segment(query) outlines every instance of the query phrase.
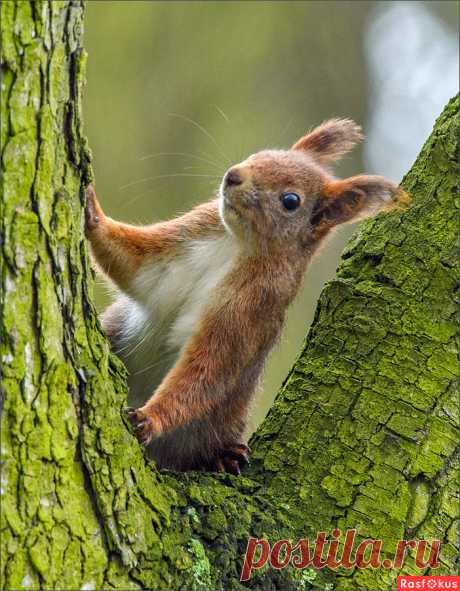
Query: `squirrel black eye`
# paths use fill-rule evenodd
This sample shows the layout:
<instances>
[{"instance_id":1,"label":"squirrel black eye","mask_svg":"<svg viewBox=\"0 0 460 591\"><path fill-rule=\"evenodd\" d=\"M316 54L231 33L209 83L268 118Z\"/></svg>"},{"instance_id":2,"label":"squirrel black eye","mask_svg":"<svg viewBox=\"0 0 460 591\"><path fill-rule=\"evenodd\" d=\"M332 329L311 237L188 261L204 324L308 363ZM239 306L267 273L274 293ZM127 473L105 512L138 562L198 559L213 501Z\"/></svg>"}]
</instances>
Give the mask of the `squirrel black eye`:
<instances>
[{"instance_id":1,"label":"squirrel black eye","mask_svg":"<svg viewBox=\"0 0 460 591\"><path fill-rule=\"evenodd\" d=\"M290 211L297 209L300 205L301 201L299 195L298 195L294 193L287 193L281 196L282 203L285 208L286 209Z\"/></svg>"}]
</instances>

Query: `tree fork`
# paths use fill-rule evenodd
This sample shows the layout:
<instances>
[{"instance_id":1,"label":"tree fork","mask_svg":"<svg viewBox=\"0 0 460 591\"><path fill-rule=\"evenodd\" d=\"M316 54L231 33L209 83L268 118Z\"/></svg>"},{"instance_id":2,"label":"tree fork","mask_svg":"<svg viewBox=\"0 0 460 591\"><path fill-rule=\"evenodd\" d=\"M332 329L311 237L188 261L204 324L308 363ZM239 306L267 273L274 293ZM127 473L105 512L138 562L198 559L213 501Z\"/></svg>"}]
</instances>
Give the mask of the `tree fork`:
<instances>
[{"instance_id":1,"label":"tree fork","mask_svg":"<svg viewBox=\"0 0 460 591\"><path fill-rule=\"evenodd\" d=\"M90 157L82 131L81 100L85 62L82 40L84 7L81 1L21 1L1 3L2 53L2 210L2 309L1 336L2 374L1 586L6 589L243 589L239 577L248 537L279 539L315 538L316 532L356 527L362 537L383 538L385 557L392 558L397 539L440 538L443 542L440 573L454 574L458 547L457 446L458 434L455 291L457 283L457 186L458 98L450 101L403 184L414 200L409 211L383 215L362 225L346 249L336 279L326 287L319 301L316 317L302 351L269 414L252 439L253 463L240 479L227 475L158 473L133 436L120 410L127 404L124 368L112 354L101 330L91 296L93 279L83 230L84 190L91 178ZM397 572L383 569L327 572L263 569L254 573L249 586L262 589L293 589L324 588L328 583L338 589L381 589L393 587ZM419 574L411 554L400 572Z\"/></svg>"}]
</instances>

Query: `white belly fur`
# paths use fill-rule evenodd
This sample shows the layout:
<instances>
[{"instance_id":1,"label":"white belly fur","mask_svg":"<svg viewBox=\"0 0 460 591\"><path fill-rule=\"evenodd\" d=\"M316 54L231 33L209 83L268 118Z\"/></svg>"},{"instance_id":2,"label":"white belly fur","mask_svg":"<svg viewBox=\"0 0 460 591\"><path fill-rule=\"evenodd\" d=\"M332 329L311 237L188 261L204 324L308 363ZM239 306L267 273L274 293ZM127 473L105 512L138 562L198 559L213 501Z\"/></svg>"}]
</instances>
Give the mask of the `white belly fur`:
<instances>
[{"instance_id":1,"label":"white belly fur","mask_svg":"<svg viewBox=\"0 0 460 591\"><path fill-rule=\"evenodd\" d=\"M227 233L191 242L180 256L172 262L153 261L143 266L134 281L132 293L134 298L123 328L123 344L119 354L129 369L130 404L143 404L156 388L177 359L182 348L192 335L218 285L232 268L239 252L238 244L232 235Z\"/></svg>"}]
</instances>

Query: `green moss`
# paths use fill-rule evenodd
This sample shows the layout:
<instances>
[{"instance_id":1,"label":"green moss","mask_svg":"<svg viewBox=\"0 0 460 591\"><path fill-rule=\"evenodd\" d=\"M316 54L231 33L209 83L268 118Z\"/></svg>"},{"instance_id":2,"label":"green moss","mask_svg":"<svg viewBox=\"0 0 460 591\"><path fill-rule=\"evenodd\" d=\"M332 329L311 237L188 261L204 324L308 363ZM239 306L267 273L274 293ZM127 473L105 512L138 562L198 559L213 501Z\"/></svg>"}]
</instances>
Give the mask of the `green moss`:
<instances>
[{"instance_id":1,"label":"green moss","mask_svg":"<svg viewBox=\"0 0 460 591\"><path fill-rule=\"evenodd\" d=\"M351 484L345 480L331 476L327 476L321 481L321 486L327 493L331 497L335 499L336 503L339 507L346 507L351 503L353 494L353 488Z\"/></svg>"},{"instance_id":2,"label":"green moss","mask_svg":"<svg viewBox=\"0 0 460 591\"><path fill-rule=\"evenodd\" d=\"M406 524L407 527L414 528L420 525L427 516L431 499L431 494L428 483L423 478L410 483L411 497L412 497L410 510Z\"/></svg>"},{"instance_id":3,"label":"green moss","mask_svg":"<svg viewBox=\"0 0 460 591\"><path fill-rule=\"evenodd\" d=\"M192 584L191 588L194 590L198 590L202 589L206 590L212 588L211 567L207 554L203 546L199 540L192 538L188 545L188 549L193 557L193 561L190 569L190 573L192 577Z\"/></svg>"}]
</instances>

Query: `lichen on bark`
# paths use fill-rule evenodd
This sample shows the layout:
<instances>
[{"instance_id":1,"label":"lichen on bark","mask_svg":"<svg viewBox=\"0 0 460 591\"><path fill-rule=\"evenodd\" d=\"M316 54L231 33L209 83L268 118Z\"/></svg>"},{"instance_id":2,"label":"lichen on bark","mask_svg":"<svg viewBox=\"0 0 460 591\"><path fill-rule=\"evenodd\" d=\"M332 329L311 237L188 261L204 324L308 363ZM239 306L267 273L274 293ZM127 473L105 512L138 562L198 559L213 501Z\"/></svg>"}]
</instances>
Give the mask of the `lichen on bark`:
<instances>
[{"instance_id":1,"label":"lichen on bark","mask_svg":"<svg viewBox=\"0 0 460 591\"><path fill-rule=\"evenodd\" d=\"M443 538L441 573L454 573L458 548L455 523L458 518L457 477L458 409L456 403L456 322L454 296L458 274L456 243L458 98L449 103L403 185L414 199L408 212L385 215L362 226L346 250L336 278L322 293L314 322L301 353L266 420L252 439L253 463L240 479L228 475L159 473L146 458L120 412L127 402L124 369L110 352L92 303L92 276L83 229L84 188L91 178L90 157L82 131L81 98L86 57L82 47L83 2L20 1L1 3L2 55L2 209L2 304L1 341L3 409L1 443L1 587L7 589L182 589L243 589L239 576L248 536L293 539L315 535L316 531L357 527L361 536L383 538L390 558L394 542L403 537ZM382 570L324 572L263 569L251 581L252 588L304 589L313 588L361 589L392 588L397 572ZM401 572L418 572L409 557Z\"/></svg>"}]
</instances>

